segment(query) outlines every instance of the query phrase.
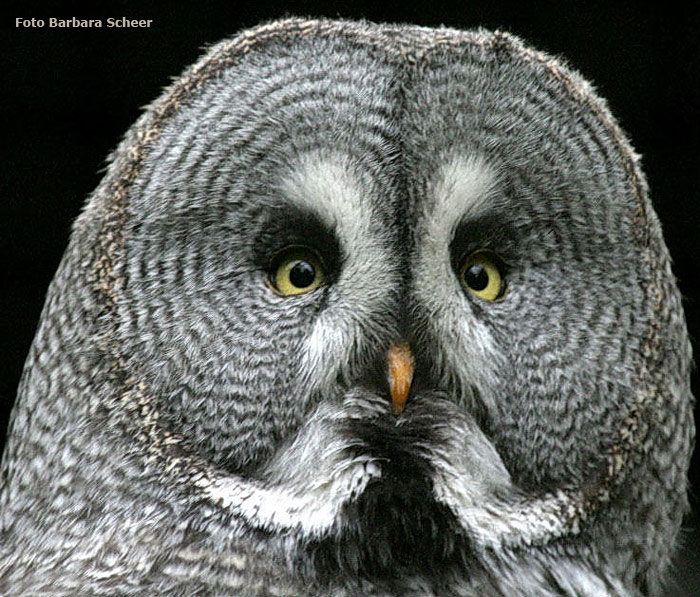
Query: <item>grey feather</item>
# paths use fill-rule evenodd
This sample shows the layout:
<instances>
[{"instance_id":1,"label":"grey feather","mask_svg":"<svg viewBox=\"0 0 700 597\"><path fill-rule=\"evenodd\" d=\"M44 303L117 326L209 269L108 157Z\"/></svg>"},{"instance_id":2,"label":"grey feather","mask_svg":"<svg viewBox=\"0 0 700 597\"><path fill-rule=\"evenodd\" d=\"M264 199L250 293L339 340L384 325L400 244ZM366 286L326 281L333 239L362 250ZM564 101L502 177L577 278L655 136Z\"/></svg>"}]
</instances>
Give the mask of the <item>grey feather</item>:
<instances>
[{"instance_id":1,"label":"grey feather","mask_svg":"<svg viewBox=\"0 0 700 597\"><path fill-rule=\"evenodd\" d=\"M260 26L214 46L143 113L114 154L108 171L75 224L71 241L51 287L21 382L3 461L0 494L0 593L7 595L480 595L659 595L687 501L687 472L694 435L689 377L691 353L679 295L639 160L602 100L576 72L505 33L290 19ZM326 283L306 295L282 296L270 287L270 265L285 246L307 245L321 255ZM464 255L489 250L502 259L506 294L491 303L461 288L456 265ZM415 356L415 376L405 412L393 415L385 378L387 349L399 339L407 340Z\"/></svg>"}]
</instances>

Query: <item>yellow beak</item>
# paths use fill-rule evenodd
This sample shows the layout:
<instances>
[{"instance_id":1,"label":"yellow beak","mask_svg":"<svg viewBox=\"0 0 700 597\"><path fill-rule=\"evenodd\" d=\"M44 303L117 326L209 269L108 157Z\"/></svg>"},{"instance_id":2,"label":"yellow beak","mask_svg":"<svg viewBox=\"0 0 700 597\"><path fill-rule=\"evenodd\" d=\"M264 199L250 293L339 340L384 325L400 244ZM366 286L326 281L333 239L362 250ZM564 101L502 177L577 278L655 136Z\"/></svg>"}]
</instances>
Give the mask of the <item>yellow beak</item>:
<instances>
[{"instance_id":1,"label":"yellow beak","mask_svg":"<svg viewBox=\"0 0 700 597\"><path fill-rule=\"evenodd\" d=\"M409 392L413 376L414 366L414 359L409 346L405 343L398 343L391 346L388 352L388 378L392 402L393 414L398 415L403 412Z\"/></svg>"}]
</instances>

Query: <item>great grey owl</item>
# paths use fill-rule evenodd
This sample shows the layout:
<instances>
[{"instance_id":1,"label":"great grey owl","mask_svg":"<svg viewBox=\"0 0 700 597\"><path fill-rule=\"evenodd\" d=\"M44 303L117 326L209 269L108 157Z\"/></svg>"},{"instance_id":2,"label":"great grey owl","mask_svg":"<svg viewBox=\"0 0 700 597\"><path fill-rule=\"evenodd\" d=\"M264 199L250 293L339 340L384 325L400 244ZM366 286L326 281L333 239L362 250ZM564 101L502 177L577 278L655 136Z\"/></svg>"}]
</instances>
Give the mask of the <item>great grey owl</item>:
<instances>
[{"instance_id":1,"label":"great grey owl","mask_svg":"<svg viewBox=\"0 0 700 597\"><path fill-rule=\"evenodd\" d=\"M214 46L142 115L113 155L108 172L82 212L53 283L19 389L2 468L0 590L3 595L158 595L439 596L658 595L686 505L687 469L694 433L689 385L690 350L680 299L637 157L604 103L577 73L505 33L290 19L263 25Z\"/></svg>"}]
</instances>

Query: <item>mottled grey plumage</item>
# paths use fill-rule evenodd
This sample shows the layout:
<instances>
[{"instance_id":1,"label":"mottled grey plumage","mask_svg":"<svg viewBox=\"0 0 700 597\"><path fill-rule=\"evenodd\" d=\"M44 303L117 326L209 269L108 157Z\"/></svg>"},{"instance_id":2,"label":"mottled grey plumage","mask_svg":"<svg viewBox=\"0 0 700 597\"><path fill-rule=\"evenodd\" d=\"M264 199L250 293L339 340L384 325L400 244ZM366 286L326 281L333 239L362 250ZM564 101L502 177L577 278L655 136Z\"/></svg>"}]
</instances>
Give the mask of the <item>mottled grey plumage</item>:
<instances>
[{"instance_id":1,"label":"mottled grey plumage","mask_svg":"<svg viewBox=\"0 0 700 597\"><path fill-rule=\"evenodd\" d=\"M680 300L637 158L606 107L579 75L507 34L344 22L286 20L259 27L215 46L158 99L125 136L105 177L84 209L52 286L19 390L3 462L1 495L0 593L7 595L657 595L667 568L686 503L686 475L693 434L689 380L690 351ZM281 296L268 285L270 261L280 248L306 244L322 255L327 282L307 295ZM485 302L465 292L455 276L460 257L486 248L502 257L507 290L501 301ZM415 377L405 412L394 417L385 384L386 350L402 337L416 354Z\"/></svg>"}]
</instances>

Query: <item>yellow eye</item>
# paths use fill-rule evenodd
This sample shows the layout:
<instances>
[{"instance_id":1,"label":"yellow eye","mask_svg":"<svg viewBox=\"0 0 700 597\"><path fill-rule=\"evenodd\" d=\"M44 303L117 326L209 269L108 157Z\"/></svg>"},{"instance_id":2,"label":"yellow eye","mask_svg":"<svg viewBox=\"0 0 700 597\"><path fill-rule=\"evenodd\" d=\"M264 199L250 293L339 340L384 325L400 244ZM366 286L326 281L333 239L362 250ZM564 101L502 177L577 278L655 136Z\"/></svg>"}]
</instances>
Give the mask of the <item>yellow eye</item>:
<instances>
[{"instance_id":1,"label":"yellow eye","mask_svg":"<svg viewBox=\"0 0 700 597\"><path fill-rule=\"evenodd\" d=\"M478 252L469 256L464 262L459 271L460 282L467 290L480 299L488 301L494 301L502 296L505 286L500 270L495 259L487 253L482 252Z\"/></svg>"},{"instance_id":2,"label":"yellow eye","mask_svg":"<svg viewBox=\"0 0 700 597\"><path fill-rule=\"evenodd\" d=\"M324 279L323 269L320 258L312 250L301 247L293 247L282 252L274 261L270 279L272 286L280 295L287 296L304 294L312 291L319 287Z\"/></svg>"}]
</instances>

